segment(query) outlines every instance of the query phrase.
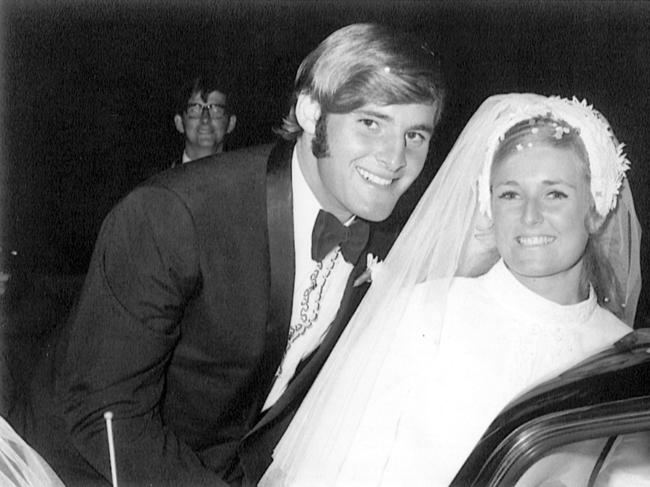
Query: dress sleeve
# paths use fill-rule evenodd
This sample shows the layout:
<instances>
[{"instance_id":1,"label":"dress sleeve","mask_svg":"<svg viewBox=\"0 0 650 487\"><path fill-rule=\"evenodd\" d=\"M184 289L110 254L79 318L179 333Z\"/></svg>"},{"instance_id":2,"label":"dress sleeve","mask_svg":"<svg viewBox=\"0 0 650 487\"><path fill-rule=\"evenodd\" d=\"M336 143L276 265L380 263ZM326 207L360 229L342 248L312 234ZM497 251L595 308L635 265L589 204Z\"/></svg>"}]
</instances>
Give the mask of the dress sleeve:
<instances>
[{"instance_id":1,"label":"dress sleeve","mask_svg":"<svg viewBox=\"0 0 650 487\"><path fill-rule=\"evenodd\" d=\"M25 442L13 429L4 418L0 416L0 485L7 487L29 487L33 486L50 487L65 487L62 481L42 457Z\"/></svg>"},{"instance_id":2,"label":"dress sleeve","mask_svg":"<svg viewBox=\"0 0 650 487\"><path fill-rule=\"evenodd\" d=\"M164 426L160 412L160 404L165 385L165 374L174 348L180 338L179 323L186 302L201 283L196 234L190 211L175 194L165 188L145 187L134 191L109 214L101 229L77 309L69 325L64 363L58 379L66 425L75 447L87 462L110 481L111 475L104 412L112 411L118 482L126 485L203 485L220 485L221 481L213 471L205 468L193 450Z\"/></svg>"}]
</instances>

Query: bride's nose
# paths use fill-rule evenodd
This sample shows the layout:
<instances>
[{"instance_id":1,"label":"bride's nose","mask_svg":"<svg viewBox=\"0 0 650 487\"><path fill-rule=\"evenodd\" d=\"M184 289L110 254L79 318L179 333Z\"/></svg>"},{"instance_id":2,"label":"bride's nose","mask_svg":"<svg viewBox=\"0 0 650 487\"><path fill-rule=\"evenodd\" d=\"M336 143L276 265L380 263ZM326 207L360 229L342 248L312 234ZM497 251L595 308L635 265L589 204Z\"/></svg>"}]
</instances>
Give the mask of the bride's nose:
<instances>
[{"instance_id":1,"label":"bride's nose","mask_svg":"<svg viewBox=\"0 0 650 487\"><path fill-rule=\"evenodd\" d=\"M540 207L540 203L534 198L529 198L525 201L523 210L522 219L526 224L530 225L534 225L543 222L543 215Z\"/></svg>"}]
</instances>

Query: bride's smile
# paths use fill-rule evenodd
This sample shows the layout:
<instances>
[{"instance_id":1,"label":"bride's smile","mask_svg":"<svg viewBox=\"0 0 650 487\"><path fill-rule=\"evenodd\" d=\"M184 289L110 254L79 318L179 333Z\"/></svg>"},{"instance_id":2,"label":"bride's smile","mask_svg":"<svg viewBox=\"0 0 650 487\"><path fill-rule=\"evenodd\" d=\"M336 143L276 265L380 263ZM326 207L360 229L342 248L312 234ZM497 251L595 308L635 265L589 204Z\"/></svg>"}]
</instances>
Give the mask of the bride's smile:
<instances>
[{"instance_id":1,"label":"bride's smile","mask_svg":"<svg viewBox=\"0 0 650 487\"><path fill-rule=\"evenodd\" d=\"M578 288L584 252L589 235L589 231L585 222L589 218L591 201L589 183L584 171L585 164L572 149L560 148L537 143L536 145L515 151L494 164L492 171L492 206L497 246L507 266L524 285L542 294L541 285L565 296L571 295L564 290Z\"/></svg>"}]
</instances>

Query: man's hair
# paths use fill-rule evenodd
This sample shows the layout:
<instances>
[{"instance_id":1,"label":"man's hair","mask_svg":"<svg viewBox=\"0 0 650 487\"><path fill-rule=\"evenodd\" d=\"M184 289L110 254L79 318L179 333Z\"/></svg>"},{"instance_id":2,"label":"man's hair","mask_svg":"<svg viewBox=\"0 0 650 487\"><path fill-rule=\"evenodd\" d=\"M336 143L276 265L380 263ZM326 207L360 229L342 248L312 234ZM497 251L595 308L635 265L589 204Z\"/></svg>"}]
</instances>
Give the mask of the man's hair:
<instances>
[{"instance_id":1,"label":"man's hair","mask_svg":"<svg viewBox=\"0 0 650 487\"><path fill-rule=\"evenodd\" d=\"M178 91L175 102L174 113L180 115L184 114L187 108L188 101L195 93L199 93L205 103L209 94L214 91L218 91L226 95L227 110L228 114L236 114L236 98L233 80L219 73L214 73L207 71L203 71L194 74L194 76L183 83Z\"/></svg>"},{"instance_id":2,"label":"man's hair","mask_svg":"<svg viewBox=\"0 0 650 487\"><path fill-rule=\"evenodd\" d=\"M320 104L321 115L332 113L348 113L367 104L383 105L416 103L435 104L437 109L434 124L439 120L445 95L439 60L427 46L408 34L395 31L387 27L374 24L353 24L335 31L304 59L297 71L290 110L277 132L288 140L295 139L303 132L296 119L295 110L297 99L300 94L307 94Z\"/></svg>"}]
</instances>

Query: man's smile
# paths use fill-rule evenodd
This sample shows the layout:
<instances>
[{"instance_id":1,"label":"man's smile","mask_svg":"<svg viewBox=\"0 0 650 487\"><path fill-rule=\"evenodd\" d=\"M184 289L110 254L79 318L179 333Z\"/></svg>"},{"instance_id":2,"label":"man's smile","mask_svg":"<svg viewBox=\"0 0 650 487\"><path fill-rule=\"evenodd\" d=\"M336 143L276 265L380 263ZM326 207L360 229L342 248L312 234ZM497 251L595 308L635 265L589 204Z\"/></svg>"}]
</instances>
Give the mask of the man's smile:
<instances>
[{"instance_id":1,"label":"man's smile","mask_svg":"<svg viewBox=\"0 0 650 487\"><path fill-rule=\"evenodd\" d=\"M380 186L389 186L393 181L393 179L389 179L379 176L359 167L356 167L358 172L365 180Z\"/></svg>"}]
</instances>

